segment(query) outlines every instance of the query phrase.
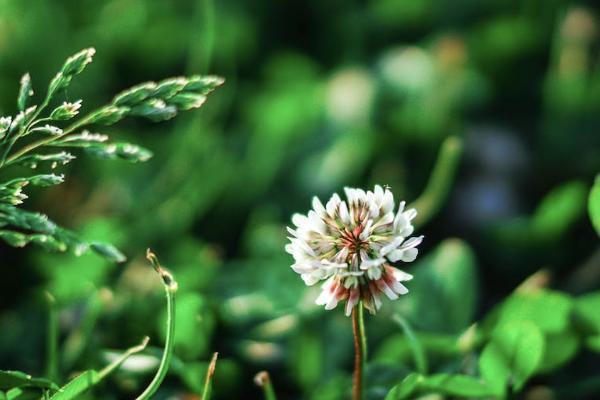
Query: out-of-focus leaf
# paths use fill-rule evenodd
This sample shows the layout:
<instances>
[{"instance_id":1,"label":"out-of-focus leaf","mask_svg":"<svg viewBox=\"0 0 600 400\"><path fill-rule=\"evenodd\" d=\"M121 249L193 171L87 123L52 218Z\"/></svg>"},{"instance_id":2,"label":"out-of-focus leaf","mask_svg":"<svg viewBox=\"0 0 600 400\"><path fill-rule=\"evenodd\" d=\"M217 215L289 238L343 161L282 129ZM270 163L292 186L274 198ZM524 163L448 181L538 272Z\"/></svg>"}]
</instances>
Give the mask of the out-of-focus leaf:
<instances>
[{"instance_id":1,"label":"out-of-focus leaf","mask_svg":"<svg viewBox=\"0 0 600 400\"><path fill-rule=\"evenodd\" d=\"M590 192L588 200L588 207L590 218L595 229L599 236L600 234L600 175L598 175L595 180L595 182Z\"/></svg>"},{"instance_id":2,"label":"out-of-focus leaf","mask_svg":"<svg viewBox=\"0 0 600 400\"><path fill-rule=\"evenodd\" d=\"M452 335L429 333L417 333L416 338L423 347L428 360L446 359L458 356L461 353L456 336ZM385 338L375 352L374 359L405 364L410 364L414 356L410 341L404 334L396 334Z\"/></svg>"},{"instance_id":3,"label":"out-of-focus leaf","mask_svg":"<svg viewBox=\"0 0 600 400\"><path fill-rule=\"evenodd\" d=\"M498 326L494 332L491 339L482 352L479 363L482 376L490 385L497 395L504 395L509 385L514 386L515 390L520 390L537 369L542 361L544 350L544 338L542 332L534 323L527 321L514 321Z\"/></svg>"},{"instance_id":4,"label":"out-of-focus leaf","mask_svg":"<svg viewBox=\"0 0 600 400\"><path fill-rule=\"evenodd\" d=\"M417 389L419 385L423 378L423 376L416 373L414 373L409 375L400 383L392 388L388 394L386 395L385 400L401 400L410 398Z\"/></svg>"},{"instance_id":5,"label":"out-of-focus leaf","mask_svg":"<svg viewBox=\"0 0 600 400\"><path fill-rule=\"evenodd\" d=\"M407 317L418 330L422 330L449 333L457 333L466 328L472 321L477 303L478 281L475 265L475 258L471 249L466 243L458 239L450 239L444 241L430 254L417 263L414 269L405 268L416 277L408 285L411 295L396 303L398 313Z\"/></svg>"},{"instance_id":6,"label":"out-of-focus leaf","mask_svg":"<svg viewBox=\"0 0 600 400\"><path fill-rule=\"evenodd\" d=\"M578 323L588 337L586 339L586 345L592 350L600 352L600 292L593 292L577 298L575 302L575 313Z\"/></svg>"},{"instance_id":7,"label":"out-of-focus leaf","mask_svg":"<svg viewBox=\"0 0 600 400\"><path fill-rule=\"evenodd\" d=\"M556 240L584 213L587 191L585 184L577 181L567 183L555 188L549 193L544 198L535 211L531 221L531 225L533 232L539 239L548 240Z\"/></svg>"},{"instance_id":8,"label":"out-of-focus leaf","mask_svg":"<svg viewBox=\"0 0 600 400\"><path fill-rule=\"evenodd\" d=\"M35 378L30 375L20 371L8 371L0 370L0 389L5 390L17 387L33 387L43 389L48 389L57 390L58 386L50 380L43 378Z\"/></svg>"},{"instance_id":9,"label":"out-of-focus leaf","mask_svg":"<svg viewBox=\"0 0 600 400\"><path fill-rule=\"evenodd\" d=\"M193 360L207 353L210 336L214 326L215 321L205 299L199 294L192 292L183 292L178 295L175 316L177 329L175 333L174 345L176 354L178 354L186 360ZM161 328L162 322L167 318L161 318Z\"/></svg>"},{"instance_id":10,"label":"out-of-focus leaf","mask_svg":"<svg viewBox=\"0 0 600 400\"><path fill-rule=\"evenodd\" d=\"M573 300L567 295L558 291L544 290L534 290L536 291L517 292L510 296L492 315L485 323L487 330L492 329L495 325L500 326L515 321L532 321L543 333L553 333L557 334L565 331L569 325L570 315L573 308Z\"/></svg>"},{"instance_id":11,"label":"out-of-focus leaf","mask_svg":"<svg viewBox=\"0 0 600 400\"><path fill-rule=\"evenodd\" d=\"M424 377L419 385L423 390L448 395L470 398L492 397L495 393L486 382L476 377L465 375L455 375L442 373Z\"/></svg>"}]
</instances>

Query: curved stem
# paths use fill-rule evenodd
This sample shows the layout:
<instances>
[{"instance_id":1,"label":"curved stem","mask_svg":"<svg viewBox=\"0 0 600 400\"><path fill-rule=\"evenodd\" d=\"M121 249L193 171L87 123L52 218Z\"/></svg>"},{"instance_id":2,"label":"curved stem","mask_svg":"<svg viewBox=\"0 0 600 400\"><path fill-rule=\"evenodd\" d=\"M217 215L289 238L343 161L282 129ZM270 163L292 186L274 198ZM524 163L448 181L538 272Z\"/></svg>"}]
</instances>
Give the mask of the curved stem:
<instances>
[{"instance_id":1,"label":"curved stem","mask_svg":"<svg viewBox=\"0 0 600 400\"><path fill-rule=\"evenodd\" d=\"M461 158L462 150L462 140L457 136L449 136L442 144L438 154L438 157L426 187L423 192L409 207L418 209L418 214L414 222L415 227L419 227L427 223L430 219L434 217L448 197Z\"/></svg>"},{"instance_id":2,"label":"curved stem","mask_svg":"<svg viewBox=\"0 0 600 400\"><path fill-rule=\"evenodd\" d=\"M352 400L363 400L364 384L364 372L366 368L367 348L367 343L364 325L364 315L362 301L352 310L352 322L354 338L355 360L353 382Z\"/></svg>"},{"instance_id":3,"label":"curved stem","mask_svg":"<svg viewBox=\"0 0 600 400\"><path fill-rule=\"evenodd\" d=\"M175 293L177 289L177 284L170 273L164 270L160 265L156 256L148 249L147 257L161 277L163 281L167 299L167 334L162 358L158 370L153 379L144 392L137 397L136 400L145 400L150 399L160 386L168 371L173 352L175 323Z\"/></svg>"},{"instance_id":4,"label":"curved stem","mask_svg":"<svg viewBox=\"0 0 600 400\"><path fill-rule=\"evenodd\" d=\"M254 379L256 384L263 389L264 399L267 400L277 400L275 392L272 384L271 379L267 371L261 371L256 375Z\"/></svg>"}]
</instances>

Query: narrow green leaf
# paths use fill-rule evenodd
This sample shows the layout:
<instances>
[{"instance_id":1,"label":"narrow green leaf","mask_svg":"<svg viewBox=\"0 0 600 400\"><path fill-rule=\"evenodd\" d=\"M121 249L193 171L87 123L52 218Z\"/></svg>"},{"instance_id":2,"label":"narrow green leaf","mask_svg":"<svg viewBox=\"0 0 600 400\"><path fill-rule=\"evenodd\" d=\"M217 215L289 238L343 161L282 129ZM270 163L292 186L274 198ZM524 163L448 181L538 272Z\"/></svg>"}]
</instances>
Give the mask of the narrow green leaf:
<instances>
[{"instance_id":1,"label":"narrow green leaf","mask_svg":"<svg viewBox=\"0 0 600 400\"><path fill-rule=\"evenodd\" d=\"M126 259L125 255L119 251L116 247L107 243L95 242L90 244L91 249L98 254L107 259L114 262L121 263L127 260Z\"/></svg>"},{"instance_id":2,"label":"narrow green leaf","mask_svg":"<svg viewBox=\"0 0 600 400\"><path fill-rule=\"evenodd\" d=\"M212 393L212 381L215 371L218 354L219 353L215 352L212 357L211 361L209 364L206 374L204 382L204 386L201 399L204 400L210 400Z\"/></svg>"},{"instance_id":3,"label":"narrow green leaf","mask_svg":"<svg viewBox=\"0 0 600 400\"><path fill-rule=\"evenodd\" d=\"M7 390L12 388L25 386L28 387L33 387L43 389L50 389L54 390L58 389L58 386L50 380L43 378L35 378L30 375L20 371L12 371L0 370L0 390Z\"/></svg>"},{"instance_id":4,"label":"narrow green leaf","mask_svg":"<svg viewBox=\"0 0 600 400\"><path fill-rule=\"evenodd\" d=\"M143 351L147 345L149 337L145 337L141 344L133 347L129 349L120 357L104 368L100 371L88 370L79 375L62 387L50 397L50 400L69 400L78 399L80 395L99 383L107 376L120 367L127 358L136 353Z\"/></svg>"},{"instance_id":5,"label":"narrow green leaf","mask_svg":"<svg viewBox=\"0 0 600 400\"><path fill-rule=\"evenodd\" d=\"M600 235L600 174L596 176L595 182L590 192L588 200L588 209L591 221L598 235Z\"/></svg>"}]
</instances>

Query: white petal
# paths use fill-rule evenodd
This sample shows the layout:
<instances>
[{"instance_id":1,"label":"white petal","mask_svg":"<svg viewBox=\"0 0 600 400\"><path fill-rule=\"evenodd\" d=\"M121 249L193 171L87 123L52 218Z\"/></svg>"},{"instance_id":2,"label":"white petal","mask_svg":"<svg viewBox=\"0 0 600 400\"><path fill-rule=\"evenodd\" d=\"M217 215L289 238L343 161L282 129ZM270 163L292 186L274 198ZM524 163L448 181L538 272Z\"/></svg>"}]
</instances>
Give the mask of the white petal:
<instances>
[{"instance_id":1,"label":"white petal","mask_svg":"<svg viewBox=\"0 0 600 400\"><path fill-rule=\"evenodd\" d=\"M401 260L405 262L411 262L415 260L418 254L418 249L415 248L405 249L402 255Z\"/></svg>"},{"instance_id":2,"label":"white petal","mask_svg":"<svg viewBox=\"0 0 600 400\"><path fill-rule=\"evenodd\" d=\"M298 227L300 228L305 227L308 225L308 217L304 215L297 213L292 216L292 223Z\"/></svg>"},{"instance_id":3,"label":"white petal","mask_svg":"<svg viewBox=\"0 0 600 400\"><path fill-rule=\"evenodd\" d=\"M401 270L394 268L393 269L393 276L395 280L400 282L405 281L409 281L413 279L413 276Z\"/></svg>"},{"instance_id":4,"label":"white petal","mask_svg":"<svg viewBox=\"0 0 600 400\"><path fill-rule=\"evenodd\" d=\"M375 281L377 288L381 290L389 299L394 300L398 298L398 296L388 285L383 279L382 279Z\"/></svg>"},{"instance_id":5,"label":"white petal","mask_svg":"<svg viewBox=\"0 0 600 400\"><path fill-rule=\"evenodd\" d=\"M315 211L322 217L324 217L325 216L327 212L325 208L319 199L315 196L312 200L312 206Z\"/></svg>"}]
</instances>

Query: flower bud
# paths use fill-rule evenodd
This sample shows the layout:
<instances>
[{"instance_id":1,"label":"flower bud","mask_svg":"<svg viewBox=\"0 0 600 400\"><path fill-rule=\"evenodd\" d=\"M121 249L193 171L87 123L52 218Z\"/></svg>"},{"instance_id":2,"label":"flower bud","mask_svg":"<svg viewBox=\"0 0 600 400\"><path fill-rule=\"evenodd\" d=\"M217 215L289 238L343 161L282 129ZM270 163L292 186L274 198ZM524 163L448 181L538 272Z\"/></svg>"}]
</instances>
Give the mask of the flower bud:
<instances>
[{"instance_id":1,"label":"flower bud","mask_svg":"<svg viewBox=\"0 0 600 400\"><path fill-rule=\"evenodd\" d=\"M81 106L82 100L79 100L74 103L65 102L60 106L53 110L50 116L51 120L68 120L72 118L78 114Z\"/></svg>"}]
</instances>

